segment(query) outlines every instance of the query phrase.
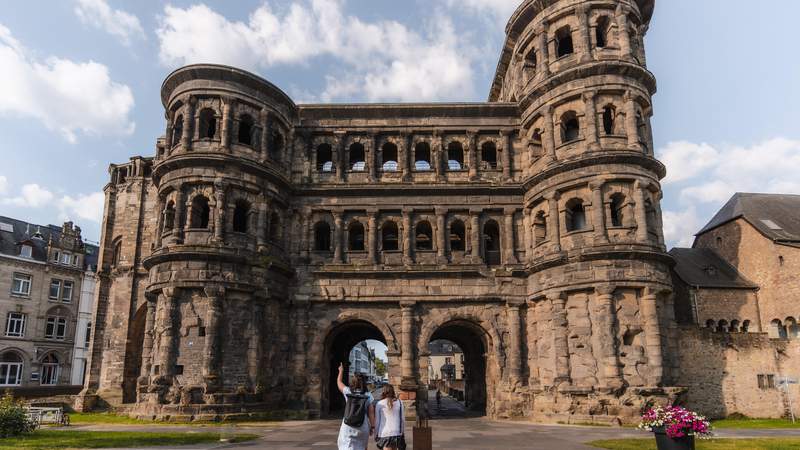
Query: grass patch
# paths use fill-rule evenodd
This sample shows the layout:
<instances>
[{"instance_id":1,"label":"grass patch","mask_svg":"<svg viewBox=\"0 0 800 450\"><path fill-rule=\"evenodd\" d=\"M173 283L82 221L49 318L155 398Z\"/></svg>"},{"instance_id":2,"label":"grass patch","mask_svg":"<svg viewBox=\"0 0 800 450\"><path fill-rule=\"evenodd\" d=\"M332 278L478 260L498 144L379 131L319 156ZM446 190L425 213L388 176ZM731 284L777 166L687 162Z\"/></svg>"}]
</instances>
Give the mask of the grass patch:
<instances>
[{"instance_id":1,"label":"grass patch","mask_svg":"<svg viewBox=\"0 0 800 450\"><path fill-rule=\"evenodd\" d=\"M218 442L222 436L220 433L154 432L105 432L71 431L38 430L31 434L15 438L7 438L0 441L0 450L25 449L80 449L135 447L175 446ZM233 442L243 442L258 439L257 435L248 434L224 435Z\"/></svg>"},{"instance_id":2,"label":"grass patch","mask_svg":"<svg viewBox=\"0 0 800 450\"><path fill-rule=\"evenodd\" d=\"M117 424L121 425L138 424L146 424L151 425L157 422L141 420L122 415L119 415L111 413L69 413L70 423L74 425L97 424Z\"/></svg>"},{"instance_id":3,"label":"grass patch","mask_svg":"<svg viewBox=\"0 0 800 450\"><path fill-rule=\"evenodd\" d=\"M190 426L194 425L201 426L223 426L233 424L266 424L297 420L308 420L308 413L304 411L286 411L282 410L262 413L240 414L223 415L216 421L194 421L190 422L178 421L166 422L132 418L127 416L108 412L96 413L69 413L70 423L74 425L157 425Z\"/></svg>"},{"instance_id":4,"label":"grass patch","mask_svg":"<svg viewBox=\"0 0 800 450\"><path fill-rule=\"evenodd\" d=\"M713 427L723 429L785 429L800 428L800 421L793 424L791 420L785 419L761 419L739 418L732 418L715 421L712 423Z\"/></svg>"},{"instance_id":5,"label":"grass patch","mask_svg":"<svg viewBox=\"0 0 800 450\"><path fill-rule=\"evenodd\" d=\"M697 440L696 450L784 450L800 448L800 438L764 438L762 439L723 439ZM587 444L597 448L619 450L656 450L656 445L654 437L649 439L631 439L593 441Z\"/></svg>"}]
</instances>

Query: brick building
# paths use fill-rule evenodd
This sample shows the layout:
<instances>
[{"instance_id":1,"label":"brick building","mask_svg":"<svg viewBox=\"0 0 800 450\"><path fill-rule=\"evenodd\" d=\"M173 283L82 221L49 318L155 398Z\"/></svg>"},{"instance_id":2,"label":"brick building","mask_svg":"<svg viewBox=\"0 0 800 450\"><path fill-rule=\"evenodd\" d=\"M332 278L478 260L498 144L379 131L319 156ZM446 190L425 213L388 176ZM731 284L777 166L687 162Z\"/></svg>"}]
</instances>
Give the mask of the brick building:
<instances>
[{"instance_id":1,"label":"brick building","mask_svg":"<svg viewBox=\"0 0 800 450\"><path fill-rule=\"evenodd\" d=\"M79 307L83 280L87 266L93 266L92 255L87 256L87 246L82 240L80 228L67 221L62 227L36 225L6 217L0 217L0 316L3 320L4 331L0 336L0 387L24 387L68 385L72 383L73 358L76 336L81 337L86 330L77 329Z\"/></svg>"}]
</instances>

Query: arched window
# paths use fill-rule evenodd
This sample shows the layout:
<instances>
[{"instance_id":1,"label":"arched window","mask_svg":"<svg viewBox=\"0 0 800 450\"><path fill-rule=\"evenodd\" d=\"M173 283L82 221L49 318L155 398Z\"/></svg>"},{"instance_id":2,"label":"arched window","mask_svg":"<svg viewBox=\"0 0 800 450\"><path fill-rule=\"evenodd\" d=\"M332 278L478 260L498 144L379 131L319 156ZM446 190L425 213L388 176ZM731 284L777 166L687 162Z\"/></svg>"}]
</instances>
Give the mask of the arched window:
<instances>
[{"instance_id":1,"label":"arched window","mask_svg":"<svg viewBox=\"0 0 800 450\"><path fill-rule=\"evenodd\" d=\"M366 168L365 147L360 143L357 142L352 144L349 148L349 166L351 171L358 172L364 172Z\"/></svg>"},{"instance_id":2,"label":"arched window","mask_svg":"<svg viewBox=\"0 0 800 450\"><path fill-rule=\"evenodd\" d=\"M386 172L394 172L398 171L398 148L394 143L390 142L386 142L382 147L382 170Z\"/></svg>"},{"instance_id":3,"label":"arched window","mask_svg":"<svg viewBox=\"0 0 800 450\"><path fill-rule=\"evenodd\" d=\"M626 200L624 195L620 193L614 193L611 198L610 208L611 224L612 227L624 227L626 217L625 216Z\"/></svg>"},{"instance_id":4,"label":"arched window","mask_svg":"<svg viewBox=\"0 0 800 450\"><path fill-rule=\"evenodd\" d=\"M432 228L430 223L426 221L422 221L417 223L415 229L415 235L416 249L424 251L433 249L433 237Z\"/></svg>"},{"instance_id":5,"label":"arched window","mask_svg":"<svg viewBox=\"0 0 800 450\"><path fill-rule=\"evenodd\" d=\"M530 50L527 54L525 58L525 67L531 70L535 71L535 70L537 66L537 58L535 50Z\"/></svg>"},{"instance_id":6,"label":"arched window","mask_svg":"<svg viewBox=\"0 0 800 450\"><path fill-rule=\"evenodd\" d=\"M717 247L720 248L722 247L723 241L722 237L717 236L715 240L716 244Z\"/></svg>"},{"instance_id":7,"label":"arched window","mask_svg":"<svg viewBox=\"0 0 800 450\"><path fill-rule=\"evenodd\" d=\"M365 251L365 228L360 222L356 221L350 224L348 230L348 247L350 251Z\"/></svg>"},{"instance_id":8,"label":"arched window","mask_svg":"<svg viewBox=\"0 0 800 450\"><path fill-rule=\"evenodd\" d=\"M122 253L122 240L120 239L114 244L112 256L112 267L118 267L121 261Z\"/></svg>"},{"instance_id":9,"label":"arched window","mask_svg":"<svg viewBox=\"0 0 800 450\"><path fill-rule=\"evenodd\" d=\"M7 351L0 356L0 386L17 386L21 384L22 373L23 369L23 359L16 353L12 351Z\"/></svg>"},{"instance_id":10,"label":"arched window","mask_svg":"<svg viewBox=\"0 0 800 450\"><path fill-rule=\"evenodd\" d=\"M539 245L547 239L547 223L545 213L544 211L539 211L536 215L534 219L533 226L533 230L535 245Z\"/></svg>"},{"instance_id":11,"label":"arched window","mask_svg":"<svg viewBox=\"0 0 800 450\"><path fill-rule=\"evenodd\" d=\"M395 251L399 250L399 236L398 227L396 223L391 221L388 221L383 224L381 232L382 244L382 251Z\"/></svg>"},{"instance_id":12,"label":"arched window","mask_svg":"<svg viewBox=\"0 0 800 450\"><path fill-rule=\"evenodd\" d=\"M278 213L273 211L270 216L269 223L269 232L268 236L270 241L275 244L280 244L281 240L282 230L281 222L281 218Z\"/></svg>"},{"instance_id":13,"label":"arched window","mask_svg":"<svg viewBox=\"0 0 800 450\"><path fill-rule=\"evenodd\" d=\"M733 333L735 332L739 332L740 327L740 323L739 321L734 319L735 320L732 320L729 327L729 331Z\"/></svg>"},{"instance_id":14,"label":"arched window","mask_svg":"<svg viewBox=\"0 0 800 450\"><path fill-rule=\"evenodd\" d=\"M729 331L728 330L728 323L727 321L723 319L718 321L717 329L716 331L721 333Z\"/></svg>"},{"instance_id":15,"label":"arched window","mask_svg":"<svg viewBox=\"0 0 800 450\"><path fill-rule=\"evenodd\" d=\"M491 266L500 264L500 247L501 249L499 225L495 220L489 220L484 225L483 232L484 252L486 264Z\"/></svg>"},{"instance_id":16,"label":"arched window","mask_svg":"<svg viewBox=\"0 0 800 450\"><path fill-rule=\"evenodd\" d=\"M239 120L238 141L241 144L245 145L252 146L255 141L254 138L255 131L254 122L253 118L249 115L246 114L241 116Z\"/></svg>"},{"instance_id":17,"label":"arched window","mask_svg":"<svg viewBox=\"0 0 800 450\"><path fill-rule=\"evenodd\" d=\"M580 124L577 115L573 112L568 112L563 115L561 120L562 138L562 143L569 143L578 140L580 136Z\"/></svg>"},{"instance_id":18,"label":"arched window","mask_svg":"<svg viewBox=\"0 0 800 450\"><path fill-rule=\"evenodd\" d=\"M452 171L456 171L463 170L464 166L464 151L461 142L457 141L454 141L448 144L448 170Z\"/></svg>"},{"instance_id":19,"label":"arched window","mask_svg":"<svg viewBox=\"0 0 800 450\"><path fill-rule=\"evenodd\" d=\"M183 116L179 114L173 123L173 128L171 144L172 147L178 145L181 141L183 133Z\"/></svg>"},{"instance_id":20,"label":"arched window","mask_svg":"<svg viewBox=\"0 0 800 450\"><path fill-rule=\"evenodd\" d=\"M240 233L246 233L248 230L248 223L250 212L250 206L248 202L244 200L238 200L235 205L233 217L233 231Z\"/></svg>"},{"instance_id":21,"label":"arched window","mask_svg":"<svg viewBox=\"0 0 800 450\"><path fill-rule=\"evenodd\" d=\"M41 367L40 382L41 385L57 385L60 374L60 364L58 358L54 353L49 353L42 361Z\"/></svg>"},{"instance_id":22,"label":"arched window","mask_svg":"<svg viewBox=\"0 0 800 450\"><path fill-rule=\"evenodd\" d=\"M637 121L637 132L639 141L643 146L647 147L648 141L648 130L647 123L641 114L642 113L637 113L636 119Z\"/></svg>"},{"instance_id":23,"label":"arched window","mask_svg":"<svg viewBox=\"0 0 800 450\"><path fill-rule=\"evenodd\" d=\"M603 125L604 131L606 135L613 135L615 130L615 126L616 112L615 108L611 105L604 106L602 120L603 118Z\"/></svg>"},{"instance_id":24,"label":"arched window","mask_svg":"<svg viewBox=\"0 0 800 450\"><path fill-rule=\"evenodd\" d=\"M797 339L800 335L800 327L794 317L787 317L785 321L786 334L788 339Z\"/></svg>"},{"instance_id":25,"label":"arched window","mask_svg":"<svg viewBox=\"0 0 800 450\"><path fill-rule=\"evenodd\" d=\"M745 333L748 332L749 332L749 328L751 324L751 321L749 320L744 320L741 327L741 332Z\"/></svg>"},{"instance_id":26,"label":"arched window","mask_svg":"<svg viewBox=\"0 0 800 450\"><path fill-rule=\"evenodd\" d=\"M170 200L167 204L164 210L164 215L163 228L162 232L168 232L172 231L174 227L175 211L175 205L174 201Z\"/></svg>"},{"instance_id":27,"label":"arched window","mask_svg":"<svg viewBox=\"0 0 800 450\"><path fill-rule=\"evenodd\" d=\"M713 331L715 330L716 326L716 322L714 319L710 319L706 321L706 328L708 328Z\"/></svg>"},{"instance_id":28,"label":"arched window","mask_svg":"<svg viewBox=\"0 0 800 450\"><path fill-rule=\"evenodd\" d=\"M283 156L285 141L282 133L274 129L269 135L268 146L269 155L272 160L277 161L281 161Z\"/></svg>"},{"instance_id":29,"label":"arched window","mask_svg":"<svg viewBox=\"0 0 800 450\"><path fill-rule=\"evenodd\" d=\"M610 25L610 21L608 16L601 16L597 21L595 32L596 44L596 48L603 48L607 47L608 43L608 36Z\"/></svg>"},{"instance_id":30,"label":"arched window","mask_svg":"<svg viewBox=\"0 0 800 450\"><path fill-rule=\"evenodd\" d=\"M216 137L217 131L217 121L214 109L206 108L199 113L199 139L212 139Z\"/></svg>"},{"instance_id":31,"label":"arched window","mask_svg":"<svg viewBox=\"0 0 800 450\"><path fill-rule=\"evenodd\" d=\"M567 232L570 232L583 230L587 227L585 210L582 199L571 199L566 206L566 226Z\"/></svg>"},{"instance_id":32,"label":"arched window","mask_svg":"<svg viewBox=\"0 0 800 450\"><path fill-rule=\"evenodd\" d=\"M771 323L770 338L783 339L787 338L787 331L785 326L784 328L782 321L778 319L774 319Z\"/></svg>"},{"instance_id":33,"label":"arched window","mask_svg":"<svg viewBox=\"0 0 800 450\"><path fill-rule=\"evenodd\" d=\"M492 141L488 141L483 143L481 147L481 159L482 169L497 169L497 151L495 143Z\"/></svg>"},{"instance_id":34,"label":"arched window","mask_svg":"<svg viewBox=\"0 0 800 450\"><path fill-rule=\"evenodd\" d=\"M315 224L314 229L314 250L320 252L329 252L331 249L331 227L326 221L322 221Z\"/></svg>"},{"instance_id":35,"label":"arched window","mask_svg":"<svg viewBox=\"0 0 800 450\"><path fill-rule=\"evenodd\" d=\"M574 53L574 49L571 29L568 25L556 31L556 39L557 57L559 58L567 56Z\"/></svg>"},{"instance_id":36,"label":"arched window","mask_svg":"<svg viewBox=\"0 0 800 450\"><path fill-rule=\"evenodd\" d=\"M544 155L542 140L541 130L535 129L532 133L529 142L529 147L530 155L531 159L535 159L540 157Z\"/></svg>"},{"instance_id":37,"label":"arched window","mask_svg":"<svg viewBox=\"0 0 800 450\"><path fill-rule=\"evenodd\" d=\"M316 150L316 160L317 170L321 172L328 173L333 172L334 168L332 154L332 146L327 143L323 143L318 146Z\"/></svg>"},{"instance_id":38,"label":"arched window","mask_svg":"<svg viewBox=\"0 0 800 450\"><path fill-rule=\"evenodd\" d=\"M465 251L466 235L465 226L463 222L459 220L456 220L451 223L450 228L450 247L451 251Z\"/></svg>"},{"instance_id":39,"label":"arched window","mask_svg":"<svg viewBox=\"0 0 800 450\"><path fill-rule=\"evenodd\" d=\"M189 228L208 228L208 220L211 213L211 209L208 205L208 199L202 195L197 195L192 201L192 214L189 220Z\"/></svg>"},{"instance_id":40,"label":"arched window","mask_svg":"<svg viewBox=\"0 0 800 450\"><path fill-rule=\"evenodd\" d=\"M426 142L420 142L416 144L414 153L415 155L415 170L420 171L429 171L432 169L431 158L431 150L430 145Z\"/></svg>"}]
</instances>

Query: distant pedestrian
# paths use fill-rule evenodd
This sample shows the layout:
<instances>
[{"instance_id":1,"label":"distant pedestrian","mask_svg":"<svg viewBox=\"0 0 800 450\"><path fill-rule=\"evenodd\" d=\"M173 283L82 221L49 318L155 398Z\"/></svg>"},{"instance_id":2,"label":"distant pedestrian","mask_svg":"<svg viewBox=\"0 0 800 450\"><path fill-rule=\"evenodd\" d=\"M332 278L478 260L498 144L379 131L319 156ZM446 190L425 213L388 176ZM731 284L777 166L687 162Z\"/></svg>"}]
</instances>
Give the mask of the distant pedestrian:
<instances>
[{"instance_id":1,"label":"distant pedestrian","mask_svg":"<svg viewBox=\"0 0 800 450\"><path fill-rule=\"evenodd\" d=\"M404 414L404 406L401 400L396 398L394 387L390 384L386 384L383 388L382 399L374 406L376 441L378 448L382 450L406 450L406 444L404 436L405 423Z\"/></svg>"},{"instance_id":2,"label":"distant pedestrian","mask_svg":"<svg viewBox=\"0 0 800 450\"><path fill-rule=\"evenodd\" d=\"M439 389L437 387L436 393L436 397L437 409L441 409L441 391L437 390Z\"/></svg>"},{"instance_id":3,"label":"distant pedestrian","mask_svg":"<svg viewBox=\"0 0 800 450\"><path fill-rule=\"evenodd\" d=\"M367 450L368 442L373 430L372 424L375 423L373 399L372 395L368 392L364 378L358 375L351 377L349 388L343 382L344 366L340 364L338 370L337 386L346 399L345 413L338 437L338 450Z\"/></svg>"}]
</instances>

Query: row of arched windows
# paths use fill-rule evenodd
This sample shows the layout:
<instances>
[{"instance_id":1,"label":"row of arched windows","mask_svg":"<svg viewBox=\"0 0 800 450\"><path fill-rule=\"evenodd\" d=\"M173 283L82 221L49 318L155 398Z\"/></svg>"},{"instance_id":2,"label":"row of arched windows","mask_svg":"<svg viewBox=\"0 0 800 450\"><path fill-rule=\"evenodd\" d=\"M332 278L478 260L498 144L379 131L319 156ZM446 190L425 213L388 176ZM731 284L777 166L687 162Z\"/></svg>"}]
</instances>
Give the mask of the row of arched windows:
<instances>
[{"instance_id":1,"label":"row of arched windows","mask_svg":"<svg viewBox=\"0 0 800 450\"><path fill-rule=\"evenodd\" d=\"M619 192L611 195L608 205L607 217L611 219L608 226L615 228L626 227L632 224L632 215L629 211L629 204L625 195ZM564 222L567 233L583 231L589 229L584 202L581 198L573 198L566 202ZM542 242L547 239L548 233L547 226L547 219L545 211L541 210L535 214L532 225L533 227L534 239L537 244ZM649 199L645 201L645 206L647 214L651 216L656 212ZM649 220L656 220L652 216Z\"/></svg>"},{"instance_id":2,"label":"row of arched windows","mask_svg":"<svg viewBox=\"0 0 800 450\"><path fill-rule=\"evenodd\" d=\"M800 326L795 318L791 316L782 321L779 319L774 319L770 325L770 337L784 339L796 339L800 338Z\"/></svg>"},{"instance_id":3,"label":"row of arched windows","mask_svg":"<svg viewBox=\"0 0 800 450\"><path fill-rule=\"evenodd\" d=\"M706 320L706 328L710 329L715 332L724 333L732 333L739 332L748 333L751 325L751 320L745 320L741 322L735 319L730 321L724 320L724 319L717 321L713 319Z\"/></svg>"},{"instance_id":4,"label":"row of arched windows","mask_svg":"<svg viewBox=\"0 0 800 450\"><path fill-rule=\"evenodd\" d=\"M25 364L23 358L16 351L7 351L0 355L0 386L19 386L22 384L24 368ZM42 385L58 385L61 374L61 365L58 356L53 352L48 352L41 360L39 371L39 383Z\"/></svg>"},{"instance_id":5,"label":"row of arched windows","mask_svg":"<svg viewBox=\"0 0 800 450\"><path fill-rule=\"evenodd\" d=\"M401 167L399 163L400 157L398 147L394 142L385 142L380 148L377 159L377 166L384 172L397 172ZM413 148L413 170L422 172L435 170L431 147L428 142L420 141ZM364 145L359 142L354 142L347 149L347 170L354 172L362 172L367 171L366 153ZM336 166L332 144L322 143L316 147L316 165L317 171L325 173L335 172ZM452 141L447 146L446 152L447 156L446 171L460 171L465 169L465 153L462 143L458 141ZM487 141L480 145L479 160L479 167L484 170L494 170L498 168L498 151L495 142Z\"/></svg>"},{"instance_id":6,"label":"row of arched windows","mask_svg":"<svg viewBox=\"0 0 800 450\"><path fill-rule=\"evenodd\" d=\"M189 228L195 230L211 230L211 212L210 201L205 195L196 195L192 200L189 212L188 221ZM231 231L238 233L247 233L252 231L250 221L252 210L252 206L247 200L239 199L234 204ZM281 215L274 211L269 215L267 236L270 241L279 242L281 235ZM175 218L175 202L171 200L165 205L163 227L164 232L168 232L176 227Z\"/></svg>"},{"instance_id":7,"label":"row of arched windows","mask_svg":"<svg viewBox=\"0 0 800 450\"><path fill-rule=\"evenodd\" d=\"M565 145L577 141L581 139L581 124L578 115L575 111L566 111L559 119L560 126L558 133L560 140L560 144ZM619 135L618 114L616 106L612 104L608 104L603 107L601 116L602 126L602 130L605 136L615 136ZM641 113L637 112L636 116L637 132L637 136L641 144L647 145L647 123ZM543 154L542 133L542 129L536 129L532 132L531 145L536 156L540 156Z\"/></svg>"}]
</instances>

